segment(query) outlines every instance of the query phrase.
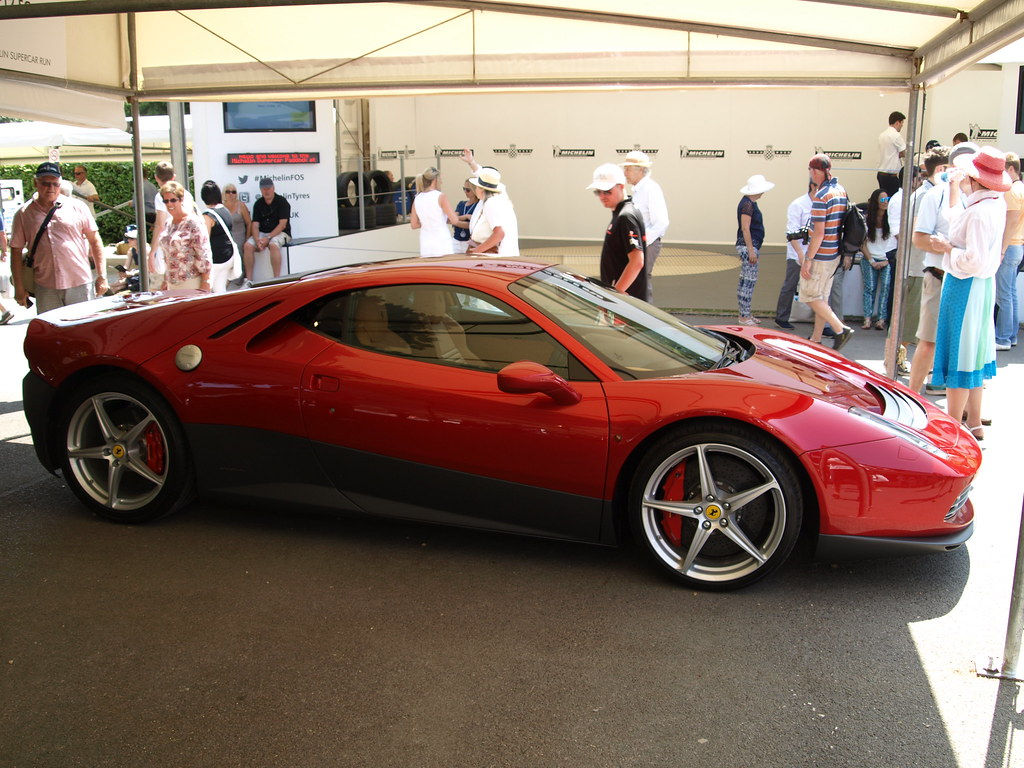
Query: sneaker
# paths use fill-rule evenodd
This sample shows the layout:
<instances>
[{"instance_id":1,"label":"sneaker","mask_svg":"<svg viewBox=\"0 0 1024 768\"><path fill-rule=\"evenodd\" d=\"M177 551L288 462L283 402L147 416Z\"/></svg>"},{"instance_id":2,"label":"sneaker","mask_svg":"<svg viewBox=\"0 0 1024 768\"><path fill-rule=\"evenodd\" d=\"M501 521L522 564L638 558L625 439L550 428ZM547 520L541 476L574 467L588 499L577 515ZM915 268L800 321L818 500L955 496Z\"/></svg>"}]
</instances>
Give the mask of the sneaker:
<instances>
[{"instance_id":1,"label":"sneaker","mask_svg":"<svg viewBox=\"0 0 1024 768\"><path fill-rule=\"evenodd\" d=\"M930 383L925 385L925 394L935 396L944 396L946 393L946 387L944 386L934 385Z\"/></svg>"},{"instance_id":2,"label":"sneaker","mask_svg":"<svg viewBox=\"0 0 1024 768\"><path fill-rule=\"evenodd\" d=\"M833 350L837 351L841 350L843 346L847 343L854 333L854 329L850 327L843 327L842 331L837 335L834 336Z\"/></svg>"},{"instance_id":3,"label":"sneaker","mask_svg":"<svg viewBox=\"0 0 1024 768\"><path fill-rule=\"evenodd\" d=\"M795 330L795 326L791 323L785 320L775 319L775 324L779 327L786 330Z\"/></svg>"},{"instance_id":4,"label":"sneaker","mask_svg":"<svg viewBox=\"0 0 1024 768\"><path fill-rule=\"evenodd\" d=\"M996 351L1007 351L1011 349L1011 345L1007 344L1003 344L996 341L995 348Z\"/></svg>"},{"instance_id":5,"label":"sneaker","mask_svg":"<svg viewBox=\"0 0 1024 768\"><path fill-rule=\"evenodd\" d=\"M252 284L251 280L247 279L244 279L241 284L241 288L243 289L247 289L252 288Z\"/></svg>"},{"instance_id":6,"label":"sneaker","mask_svg":"<svg viewBox=\"0 0 1024 768\"><path fill-rule=\"evenodd\" d=\"M8 324L13 317L13 313L5 310L0 318L0 325L4 325Z\"/></svg>"}]
</instances>

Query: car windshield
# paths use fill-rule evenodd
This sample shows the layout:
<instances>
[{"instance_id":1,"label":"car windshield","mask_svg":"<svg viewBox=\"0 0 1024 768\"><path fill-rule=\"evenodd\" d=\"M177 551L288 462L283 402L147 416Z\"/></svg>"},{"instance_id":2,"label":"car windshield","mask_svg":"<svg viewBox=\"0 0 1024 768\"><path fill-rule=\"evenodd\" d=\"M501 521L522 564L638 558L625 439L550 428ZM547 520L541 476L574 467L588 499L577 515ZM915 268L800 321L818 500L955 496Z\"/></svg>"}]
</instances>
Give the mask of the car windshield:
<instances>
[{"instance_id":1,"label":"car windshield","mask_svg":"<svg viewBox=\"0 0 1024 768\"><path fill-rule=\"evenodd\" d=\"M720 363L728 349L728 343L718 336L690 326L647 303L603 286L587 278L549 268L520 279L509 287L513 292L552 319L594 353L620 376L627 379L654 378L679 375L712 369Z\"/></svg>"}]
</instances>

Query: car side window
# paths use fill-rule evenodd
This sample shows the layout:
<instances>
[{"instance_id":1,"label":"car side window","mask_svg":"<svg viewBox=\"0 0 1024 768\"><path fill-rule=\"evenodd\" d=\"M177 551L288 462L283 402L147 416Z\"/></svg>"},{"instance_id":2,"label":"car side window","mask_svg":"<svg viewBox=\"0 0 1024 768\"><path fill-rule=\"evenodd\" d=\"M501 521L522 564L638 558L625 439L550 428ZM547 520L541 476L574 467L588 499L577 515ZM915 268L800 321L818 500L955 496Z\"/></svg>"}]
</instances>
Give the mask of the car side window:
<instances>
[{"instance_id":1,"label":"car side window","mask_svg":"<svg viewBox=\"0 0 1024 768\"><path fill-rule=\"evenodd\" d=\"M526 316L494 297L474 290L457 286L432 284L404 284L368 288L327 297L309 307L305 322L314 330L351 346L427 362L497 372L510 363L525 360L541 363L563 378L573 380L592 380L596 378L568 350Z\"/></svg>"}]
</instances>

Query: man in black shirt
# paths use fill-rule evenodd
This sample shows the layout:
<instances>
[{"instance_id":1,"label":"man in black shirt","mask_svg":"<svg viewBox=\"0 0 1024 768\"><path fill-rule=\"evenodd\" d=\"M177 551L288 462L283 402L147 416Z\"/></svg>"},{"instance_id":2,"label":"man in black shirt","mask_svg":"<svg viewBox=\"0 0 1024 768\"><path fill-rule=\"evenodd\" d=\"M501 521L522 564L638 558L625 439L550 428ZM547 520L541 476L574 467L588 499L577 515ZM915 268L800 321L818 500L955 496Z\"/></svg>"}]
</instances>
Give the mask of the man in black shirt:
<instances>
[{"instance_id":1,"label":"man in black shirt","mask_svg":"<svg viewBox=\"0 0 1024 768\"><path fill-rule=\"evenodd\" d=\"M252 280L255 252L269 249L271 266L275 277L280 276L282 267L281 248L290 238L290 205L284 197L276 195L272 178L262 178L259 184L262 197L255 202L252 210L251 235L244 244L243 255L247 284Z\"/></svg>"},{"instance_id":2,"label":"man in black shirt","mask_svg":"<svg viewBox=\"0 0 1024 768\"><path fill-rule=\"evenodd\" d=\"M604 206L614 212L605 234L600 263L600 275L602 282L612 285L615 289L646 301L652 298L646 258L646 238L642 215L625 193L626 180L623 171L617 164L605 163L595 170L592 183L586 188L594 191Z\"/></svg>"}]
</instances>

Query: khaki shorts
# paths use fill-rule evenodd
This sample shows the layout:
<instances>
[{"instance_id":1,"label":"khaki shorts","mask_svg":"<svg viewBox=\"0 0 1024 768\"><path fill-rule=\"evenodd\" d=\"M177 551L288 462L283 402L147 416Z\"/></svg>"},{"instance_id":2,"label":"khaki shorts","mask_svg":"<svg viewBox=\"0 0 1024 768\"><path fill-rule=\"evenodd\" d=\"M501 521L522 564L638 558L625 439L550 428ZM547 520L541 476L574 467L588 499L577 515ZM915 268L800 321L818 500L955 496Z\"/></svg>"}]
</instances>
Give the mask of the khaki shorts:
<instances>
[{"instance_id":1,"label":"khaki shorts","mask_svg":"<svg viewBox=\"0 0 1024 768\"><path fill-rule=\"evenodd\" d=\"M942 281L938 279L929 273L924 273L922 285L919 320L916 335L919 341L930 342L936 342L937 323L941 298Z\"/></svg>"},{"instance_id":2,"label":"khaki shorts","mask_svg":"<svg viewBox=\"0 0 1024 768\"><path fill-rule=\"evenodd\" d=\"M810 279L806 279L801 276L799 283L799 300L803 303L808 303L812 301L828 301L832 283L839 260L833 259L828 261L812 260L810 271L811 275Z\"/></svg>"}]
</instances>

